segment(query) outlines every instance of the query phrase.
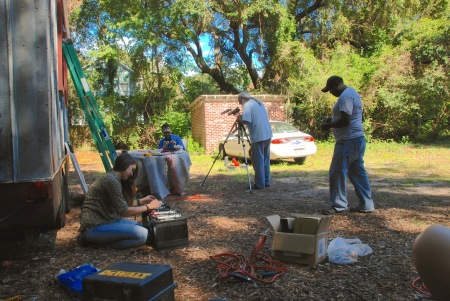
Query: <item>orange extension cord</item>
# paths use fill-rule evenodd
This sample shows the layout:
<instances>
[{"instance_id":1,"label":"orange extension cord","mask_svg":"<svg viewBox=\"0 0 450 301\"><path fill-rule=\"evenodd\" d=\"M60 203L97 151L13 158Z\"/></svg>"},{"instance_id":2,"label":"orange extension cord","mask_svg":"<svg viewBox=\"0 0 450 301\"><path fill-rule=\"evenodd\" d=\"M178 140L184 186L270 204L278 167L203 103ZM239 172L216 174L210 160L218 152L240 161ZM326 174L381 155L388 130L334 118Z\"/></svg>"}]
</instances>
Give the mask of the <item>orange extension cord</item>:
<instances>
[{"instance_id":1,"label":"orange extension cord","mask_svg":"<svg viewBox=\"0 0 450 301\"><path fill-rule=\"evenodd\" d=\"M432 297L431 293L428 290L428 289L423 281L422 282L420 276L413 281L412 285L418 292L427 297ZM421 282L421 284L418 283Z\"/></svg>"},{"instance_id":2,"label":"orange extension cord","mask_svg":"<svg viewBox=\"0 0 450 301\"><path fill-rule=\"evenodd\" d=\"M224 278L231 277L247 281L256 281L265 284L272 284L273 282L287 271L287 267L281 262L276 260L272 260L270 256L260 252L260 248L264 245L268 234L262 234L259 239L258 242L253 249L249 258L248 262L243 255L224 253L209 257L215 262L215 264L220 276Z\"/></svg>"}]
</instances>

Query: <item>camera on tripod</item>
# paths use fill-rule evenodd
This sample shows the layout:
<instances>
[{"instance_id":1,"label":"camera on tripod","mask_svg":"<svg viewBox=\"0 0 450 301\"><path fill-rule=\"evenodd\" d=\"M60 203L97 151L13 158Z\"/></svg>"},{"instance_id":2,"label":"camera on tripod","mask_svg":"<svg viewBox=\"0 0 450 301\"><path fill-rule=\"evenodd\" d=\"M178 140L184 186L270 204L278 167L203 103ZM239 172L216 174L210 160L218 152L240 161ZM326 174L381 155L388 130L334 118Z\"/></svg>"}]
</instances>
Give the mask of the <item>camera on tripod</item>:
<instances>
[{"instance_id":1,"label":"camera on tripod","mask_svg":"<svg viewBox=\"0 0 450 301\"><path fill-rule=\"evenodd\" d=\"M221 111L221 115L228 113L227 115L235 115L239 113L240 111L239 107L234 108L236 109L227 109L222 112Z\"/></svg>"},{"instance_id":2,"label":"camera on tripod","mask_svg":"<svg viewBox=\"0 0 450 301\"><path fill-rule=\"evenodd\" d=\"M247 143L251 146L250 140L247 134L246 129L246 125L242 121L241 115L237 117L224 141L219 144L219 151L213 163L201 185L204 186L205 182L209 175L215 163L221 154L223 159L225 159L227 155L226 154L225 145L230 137L233 137L232 140L237 142L237 144L242 144L244 160L245 160L245 168L247 172L247 175L249 187L249 192L252 193L252 190L247 158L246 143ZM240 111L239 106L234 109L227 109L221 112L221 115L228 113L228 115L237 115ZM235 165L237 166L240 164L236 162ZM234 134L237 132L236 136Z\"/></svg>"}]
</instances>

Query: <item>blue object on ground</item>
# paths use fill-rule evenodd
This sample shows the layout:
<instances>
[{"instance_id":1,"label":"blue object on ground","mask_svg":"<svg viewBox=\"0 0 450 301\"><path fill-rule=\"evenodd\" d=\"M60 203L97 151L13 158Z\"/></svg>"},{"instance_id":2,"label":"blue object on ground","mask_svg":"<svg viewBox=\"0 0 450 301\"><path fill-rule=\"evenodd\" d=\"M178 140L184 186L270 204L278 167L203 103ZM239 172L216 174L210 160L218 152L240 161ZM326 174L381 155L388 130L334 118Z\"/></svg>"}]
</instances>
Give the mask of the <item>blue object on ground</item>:
<instances>
[{"instance_id":1,"label":"blue object on ground","mask_svg":"<svg viewBox=\"0 0 450 301\"><path fill-rule=\"evenodd\" d=\"M101 270L95 267L90 264L84 264L70 271L61 274L57 276L58 283L68 290L70 294L74 295L80 298L82 297L82 279L87 276L94 274Z\"/></svg>"}]
</instances>

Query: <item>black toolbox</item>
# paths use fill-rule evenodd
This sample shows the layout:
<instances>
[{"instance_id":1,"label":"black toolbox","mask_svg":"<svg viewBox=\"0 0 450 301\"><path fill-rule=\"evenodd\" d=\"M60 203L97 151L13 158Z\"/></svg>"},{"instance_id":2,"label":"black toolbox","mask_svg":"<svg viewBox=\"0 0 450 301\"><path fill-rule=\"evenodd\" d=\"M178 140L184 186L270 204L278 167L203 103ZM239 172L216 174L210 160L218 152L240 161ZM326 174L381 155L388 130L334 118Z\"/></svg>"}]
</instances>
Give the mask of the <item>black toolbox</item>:
<instances>
[{"instance_id":1,"label":"black toolbox","mask_svg":"<svg viewBox=\"0 0 450 301\"><path fill-rule=\"evenodd\" d=\"M152 246L155 250L160 251L164 249L170 249L180 247L188 246L189 243L187 219L182 217L173 218L171 219L161 220L156 217L149 214L143 214L142 218L144 227L147 227L148 231L148 235L147 244Z\"/></svg>"},{"instance_id":2,"label":"black toolbox","mask_svg":"<svg viewBox=\"0 0 450 301\"><path fill-rule=\"evenodd\" d=\"M174 301L174 290L177 286L173 279L173 272L170 265L158 264L150 264L122 262L106 267L95 274L84 277L82 281L83 293L83 300L88 301Z\"/></svg>"}]
</instances>

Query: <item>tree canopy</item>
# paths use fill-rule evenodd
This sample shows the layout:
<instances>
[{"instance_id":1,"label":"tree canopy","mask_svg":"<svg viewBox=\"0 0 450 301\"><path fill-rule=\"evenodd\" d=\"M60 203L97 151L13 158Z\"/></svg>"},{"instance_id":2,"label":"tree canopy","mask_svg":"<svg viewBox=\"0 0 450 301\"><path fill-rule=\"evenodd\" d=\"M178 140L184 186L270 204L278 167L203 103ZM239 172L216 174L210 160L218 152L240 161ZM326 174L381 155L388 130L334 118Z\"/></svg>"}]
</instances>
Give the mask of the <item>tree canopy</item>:
<instances>
[{"instance_id":1,"label":"tree canopy","mask_svg":"<svg viewBox=\"0 0 450 301\"><path fill-rule=\"evenodd\" d=\"M162 0L92 0L86 1L72 15L73 30L79 49L98 66L100 85L111 84L117 61L127 62L144 82L140 97L136 97L136 107L143 112L146 121L168 108L185 107L204 91L228 94L235 94L242 90L269 93L282 93L289 96L289 116L296 125L318 136L327 135L319 130L317 121L328 114L333 99L319 91L327 77L338 73L363 96L369 133L377 138L408 139L423 139L432 133L435 138L449 136L449 34L449 5L447 1L415 0L361 0L296 1L282 0ZM192 77L192 73L203 74L209 78ZM392 116L403 116L393 121Z\"/></svg>"}]
</instances>

